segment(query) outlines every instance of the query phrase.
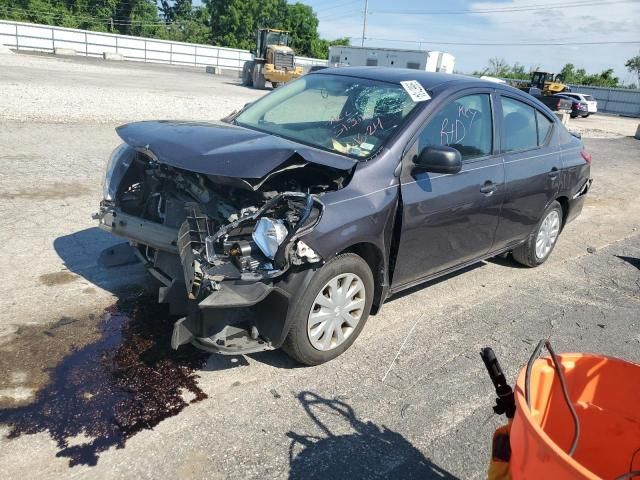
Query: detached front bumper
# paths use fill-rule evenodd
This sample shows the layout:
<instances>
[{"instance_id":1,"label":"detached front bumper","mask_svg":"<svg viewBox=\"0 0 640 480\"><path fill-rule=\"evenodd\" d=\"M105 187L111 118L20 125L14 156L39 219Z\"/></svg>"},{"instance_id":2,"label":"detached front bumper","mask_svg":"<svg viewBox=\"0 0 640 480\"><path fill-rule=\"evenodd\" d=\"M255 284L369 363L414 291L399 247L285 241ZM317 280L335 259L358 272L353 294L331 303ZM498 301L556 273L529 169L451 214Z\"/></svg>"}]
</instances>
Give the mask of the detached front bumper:
<instances>
[{"instance_id":1,"label":"detached front bumper","mask_svg":"<svg viewBox=\"0 0 640 480\"><path fill-rule=\"evenodd\" d=\"M234 355L250 353L278 348L284 341L290 328L290 318L289 311L297 292L305 290L314 271L311 269L296 271L292 270L275 283L228 281L221 282L219 290L213 292L199 302L190 301L189 314L175 322L171 343L172 348L176 349L180 346L189 343L201 349L215 353Z\"/></svg>"}]
</instances>

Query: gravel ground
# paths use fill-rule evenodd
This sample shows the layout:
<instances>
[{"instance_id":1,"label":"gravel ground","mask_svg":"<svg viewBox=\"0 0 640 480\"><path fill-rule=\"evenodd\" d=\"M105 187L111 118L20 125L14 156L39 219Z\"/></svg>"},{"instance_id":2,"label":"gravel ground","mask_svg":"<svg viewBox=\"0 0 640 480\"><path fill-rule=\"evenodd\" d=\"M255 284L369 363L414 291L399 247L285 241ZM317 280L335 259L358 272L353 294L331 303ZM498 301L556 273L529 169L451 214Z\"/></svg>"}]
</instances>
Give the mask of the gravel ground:
<instances>
[{"instance_id":1,"label":"gravel ground","mask_svg":"<svg viewBox=\"0 0 640 480\"><path fill-rule=\"evenodd\" d=\"M0 97L0 120L27 122L71 123L76 122L108 123L150 119L207 120L218 119L266 93L241 87L236 79L205 74L204 69L191 69L124 62L106 62L94 59L73 59L35 55L2 55L0 59L0 89L3 93Z\"/></svg>"},{"instance_id":2,"label":"gravel ground","mask_svg":"<svg viewBox=\"0 0 640 480\"><path fill-rule=\"evenodd\" d=\"M194 373L187 361L166 352L167 334L143 335L141 324L171 325L165 313L151 313L142 305L129 309L134 335L110 326L145 281L140 266L103 269L95 262L102 249L119 241L97 229L90 217L100 201L100 183L106 158L119 141L112 128L122 121L156 117L204 119L218 117L262 94L236 85L235 81L189 70L14 55L0 57L0 91L11 85L13 94L0 96L0 279L0 441L0 470L5 478L214 478L251 479L370 478L483 479L491 433L502 420L492 415L493 392L477 353L482 346L493 345L512 380L540 337L549 335L557 351L592 351L640 361L640 211L638 207L640 170L640 143L626 133L638 121L623 119L620 131L601 115L578 120L617 138L584 138L593 159L594 184L581 217L565 229L550 260L538 269L524 269L509 261L491 260L392 299L370 321L353 347L336 361L314 368L298 368L280 351L237 357L210 356ZM170 388L187 401L169 397L170 405L154 403L152 383L173 379L177 368L182 374ZM124 437L113 434L113 416L128 419L133 434ZM135 382L128 394L144 393L131 399L112 389L123 376ZM113 351L131 363L128 370L106 361ZM100 102L92 97L106 91L112 98ZM174 86L189 85L188 99ZM189 383L197 375L197 389Z\"/></svg>"},{"instance_id":3,"label":"gravel ground","mask_svg":"<svg viewBox=\"0 0 640 480\"><path fill-rule=\"evenodd\" d=\"M580 118L570 119L568 126L571 130L582 134L583 138L619 138L627 136L634 136L640 123L640 119L599 114L595 114L585 118Z\"/></svg>"}]
</instances>

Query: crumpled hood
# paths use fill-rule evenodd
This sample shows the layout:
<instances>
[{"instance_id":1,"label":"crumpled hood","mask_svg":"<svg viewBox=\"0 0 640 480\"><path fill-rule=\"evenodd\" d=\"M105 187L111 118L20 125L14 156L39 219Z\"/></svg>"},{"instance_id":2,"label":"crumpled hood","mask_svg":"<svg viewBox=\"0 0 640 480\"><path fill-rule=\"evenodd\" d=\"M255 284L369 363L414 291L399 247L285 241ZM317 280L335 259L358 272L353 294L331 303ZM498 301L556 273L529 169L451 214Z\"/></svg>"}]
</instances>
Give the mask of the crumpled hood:
<instances>
[{"instance_id":1,"label":"crumpled hood","mask_svg":"<svg viewBox=\"0 0 640 480\"><path fill-rule=\"evenodd\" d=\"M357 161L346 157L310 147L272 135L219 122L144 121L123 125L116 129L119 136L129 145L137 149L149 151L159 162L186 170L208 175L243 178L262 178L283 163L296 154L309 162L349 171Z\"/></svg>"}]
</instances>

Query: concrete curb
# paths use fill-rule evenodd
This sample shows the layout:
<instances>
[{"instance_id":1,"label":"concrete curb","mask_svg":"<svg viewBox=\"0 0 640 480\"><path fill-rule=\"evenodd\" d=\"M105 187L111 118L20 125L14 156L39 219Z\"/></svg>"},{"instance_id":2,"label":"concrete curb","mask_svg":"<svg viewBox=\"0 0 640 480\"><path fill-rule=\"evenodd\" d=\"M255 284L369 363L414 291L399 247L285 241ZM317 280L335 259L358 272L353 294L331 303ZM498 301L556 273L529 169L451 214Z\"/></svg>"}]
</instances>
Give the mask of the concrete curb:
<instances>
[{"instance_id":1,"label":"concrete curb","mask_svg":"<svg viewBox=\"0 0 640 480\"><path fill-rule=\"evenodd\" d=\"M55 55L64 56L75 56L77 55L77 51L75 49L58 47L54 49L54 53Z\"/></svg>"},{"instance_id":2,"label":"concrete curb","mask_svg":"<svg viewBox=\"0 0 640 480\"><path fill-rule=\"evenodd\" d=\"M104 60L117 61L123 61L124 59L123 55L117 53L107 52L103 52L103 58Z\"/></svg>"}]
</instances>

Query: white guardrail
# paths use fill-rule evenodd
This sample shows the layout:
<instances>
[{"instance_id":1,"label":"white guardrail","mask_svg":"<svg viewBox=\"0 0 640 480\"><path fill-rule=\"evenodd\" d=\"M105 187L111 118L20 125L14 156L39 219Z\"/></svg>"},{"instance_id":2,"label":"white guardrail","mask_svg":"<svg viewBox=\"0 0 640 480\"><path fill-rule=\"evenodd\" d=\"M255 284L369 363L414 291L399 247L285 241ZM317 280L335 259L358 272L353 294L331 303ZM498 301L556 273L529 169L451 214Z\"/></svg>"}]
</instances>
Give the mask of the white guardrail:
<instances>
[{"instance_id":1,"label":"white guardrail","mask_svg":"<svg viewBox=\"0 0 640 480\"><path fill-rule=\"evenodd\" d=\"M179 42L90 31L53 26L0 20L0 43L14 50L38 51L52 53L58 48L71 49L78 55L93 57L101 57L106 53L122 55L125 60L186 66L214 66L222 69L241 70L245 61L253 59L250 51L208 45ZM326 65L326 60L303 57L296 57L296 63L301 66Z\"/></svg>"}]
</instances>

